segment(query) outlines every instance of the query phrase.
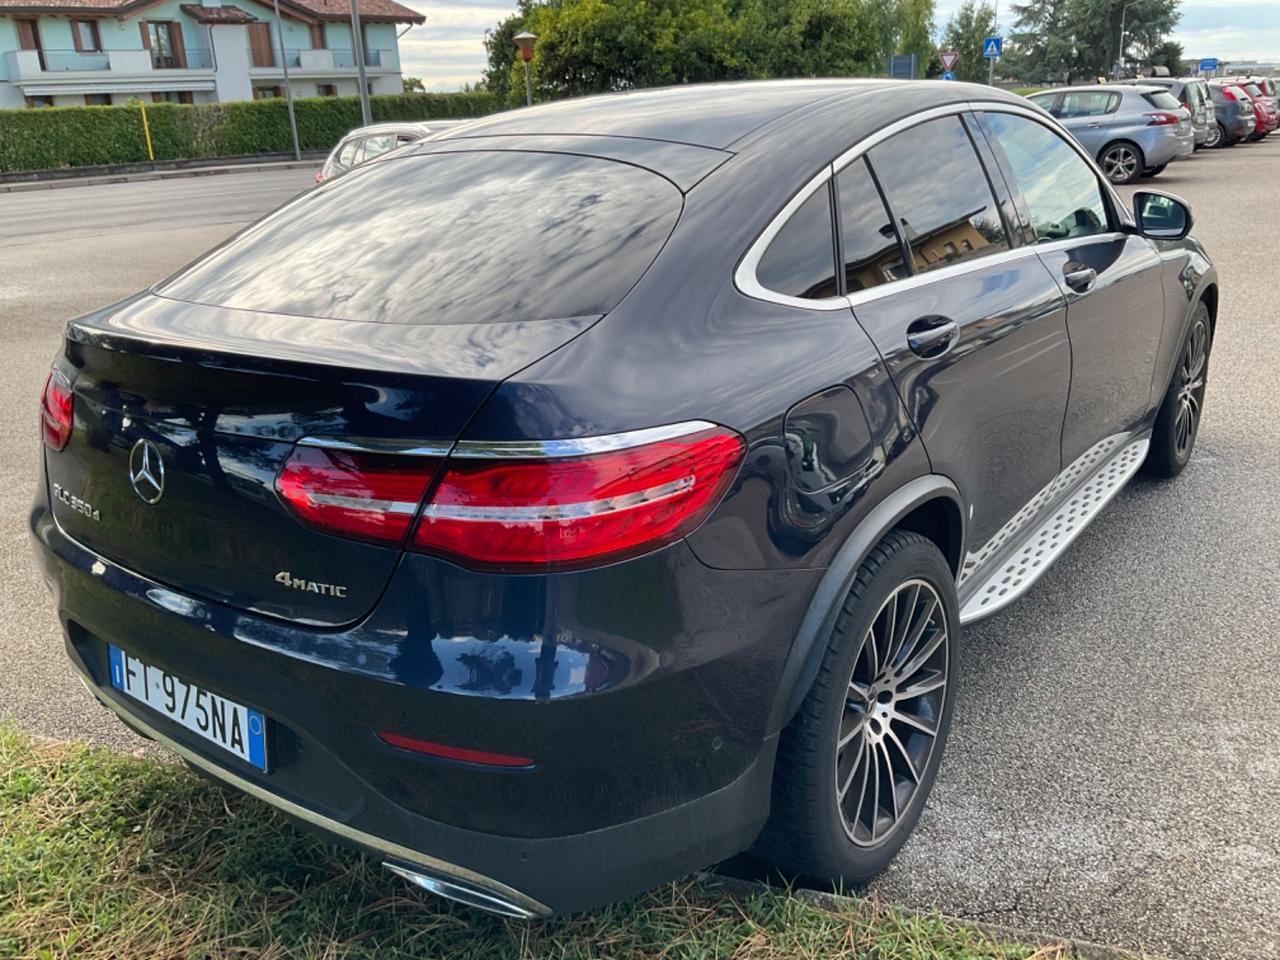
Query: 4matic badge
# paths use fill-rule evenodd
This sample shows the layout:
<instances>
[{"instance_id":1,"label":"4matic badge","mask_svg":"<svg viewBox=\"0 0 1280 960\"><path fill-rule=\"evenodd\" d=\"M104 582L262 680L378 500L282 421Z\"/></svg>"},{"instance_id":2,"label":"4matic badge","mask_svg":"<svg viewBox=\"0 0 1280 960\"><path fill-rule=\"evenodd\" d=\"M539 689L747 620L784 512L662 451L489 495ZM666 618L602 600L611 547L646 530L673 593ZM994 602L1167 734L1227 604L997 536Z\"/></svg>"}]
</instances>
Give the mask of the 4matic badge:
<instances>
[{"instance_id":1,"label":"4matic badge","mask_svg":"<svg viewBox=\"0 0 1280 960\"><path fill-rule=\"evenodd\" d=\"M281 571L275 575L274 579L285 586L311 593L342 598L347 597L347 586L320 582L295 577L288 571Z\"/></svg>"}]
</instances>

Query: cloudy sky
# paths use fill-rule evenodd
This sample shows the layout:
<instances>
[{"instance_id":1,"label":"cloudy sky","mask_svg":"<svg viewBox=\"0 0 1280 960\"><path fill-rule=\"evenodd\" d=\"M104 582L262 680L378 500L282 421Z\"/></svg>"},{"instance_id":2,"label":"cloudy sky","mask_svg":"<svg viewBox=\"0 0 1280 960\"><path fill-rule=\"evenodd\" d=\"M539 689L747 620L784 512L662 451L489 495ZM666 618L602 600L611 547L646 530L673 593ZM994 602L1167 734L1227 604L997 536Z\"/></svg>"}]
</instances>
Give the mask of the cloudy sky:
<instances>
[{"instance_id":1,"label":"cloudy sky","mask_svg":"<svg viewBox=\"0 0 1280 960\"><path fill-rule=\"evenodd\" d=\"M513 10L515 5L507 0L403 0L427 17L426 25L412 29L399 43L405 75L422 77L428 90L450 90L478 80L485 66L484 32ZM1184 45L1187 56L1280 60L1280 0L1182 0L1183 17L1173 37ZM937 23L939 28L964 0L937 0Z\"/></svg>"}]
</instances>

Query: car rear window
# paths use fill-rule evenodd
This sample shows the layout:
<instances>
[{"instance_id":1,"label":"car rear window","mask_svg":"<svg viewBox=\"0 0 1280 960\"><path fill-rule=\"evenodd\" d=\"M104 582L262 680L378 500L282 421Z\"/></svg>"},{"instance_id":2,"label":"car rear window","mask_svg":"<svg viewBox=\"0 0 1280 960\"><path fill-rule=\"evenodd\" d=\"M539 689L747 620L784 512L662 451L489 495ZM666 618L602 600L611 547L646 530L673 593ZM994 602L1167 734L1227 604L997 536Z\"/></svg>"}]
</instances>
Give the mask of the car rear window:
<instances>
[{"instance_id":1,"label":"car rear window","mask_svg":"<svg viewBox=\"0 0 1280 960\"><path fill-rule=\"evenodd\" d=\"M1250 95L1256 97L1262 95L1260 88L1253 83L1242 84L1243 89Z\"/></svg>"},{"instance_id":2,"label":"car rear window","mask_svg":"<svg viewBox=\"0 0 1280 960\"><path fill-rule=\"evenodd\" d=\"M1176 109L1181 107L1181 103L1177 98L1167 91L1157 91L1142 94L1143 98L1154 107L1161 109Z\"/></svg>"},{"instance_id":3,"label":"car rear window","mask_svg":"<svg viewBox=\"0 0 1280 960\"><path fill-rule=\"evenodd\" d=\"M682 208L682 194L664 177L637 167L594 158L548 153L474 151L401 157L369 165L301 197L251 227L165 284L158 293L180 300L289 315L403 324L477 323L600 315L614 307L653 261L674 226Z\"/></svg>"}]
</instances>

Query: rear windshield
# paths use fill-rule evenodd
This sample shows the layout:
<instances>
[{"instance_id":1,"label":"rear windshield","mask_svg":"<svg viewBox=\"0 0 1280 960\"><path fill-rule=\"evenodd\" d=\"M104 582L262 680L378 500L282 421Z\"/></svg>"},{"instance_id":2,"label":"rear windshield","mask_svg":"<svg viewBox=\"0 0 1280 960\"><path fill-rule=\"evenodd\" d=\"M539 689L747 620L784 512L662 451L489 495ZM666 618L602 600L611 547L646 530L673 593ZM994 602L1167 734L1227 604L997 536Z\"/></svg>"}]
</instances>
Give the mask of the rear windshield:
<instances>
[{"instance_id":1,"label":"rear windshield","mask_svg":"<svg viewBox=\"0 0 1280 960\"><path fill-rule=\"evenodd\" d=\"M1153 106L1162 109L1174 109L1182 107L1180 101L1170 93L1166 91L1158 91L1154 92L1143 93L1143 97Z\"/></svg>"},{"instance_id":2,"label":"rear windshield","mask_svg":"<svg viewBox=\"0 0 1280 960\"><path fill-rule=\"evenodd\" d=\"M682 207L682 195L669 181L649 171L611 161L552 153L464 152L394 158L363 167L286 205L172 279L158 291L174 299L288 315L405 324L477 323L600 315L614 307L652 262L674 226Z\"/></svg>"},{"instance_id":3,"label":"rear windshield","mask_svg":"<svg viewBox=\"0 0 1280 960\"><path fill-rule=\"evenodd\" d=\"M1256 97L1262 95L1259 87L1255 83L1242 84L1243 89L1251 96Z\"/></svg>"}]
</instances>

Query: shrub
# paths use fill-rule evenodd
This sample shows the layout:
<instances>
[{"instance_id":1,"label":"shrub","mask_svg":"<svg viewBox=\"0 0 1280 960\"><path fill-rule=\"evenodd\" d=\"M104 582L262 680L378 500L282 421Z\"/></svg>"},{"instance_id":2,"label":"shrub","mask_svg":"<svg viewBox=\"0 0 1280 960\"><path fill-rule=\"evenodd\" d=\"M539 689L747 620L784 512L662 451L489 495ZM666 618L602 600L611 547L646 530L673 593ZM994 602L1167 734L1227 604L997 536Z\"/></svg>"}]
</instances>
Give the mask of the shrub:
<instances>
[{"instance_id":1,"label":"shrub","mask_svg":"<svg viewBox=\"0 0 1280 960\"><path fill-rule=\"evenodd\" d=\"M148 160L139 105L0 110L0 172L8 172L136 162ZM291 146L286 102L282 99L190 105L166 103L145 106L155 160L199 159L290 152ZM370 97L374 121L458 118L480 116L497 110L497 100L485 91L442 94L407 94ZM329 150L348 130L362 124L358 97L326 97L294 100L300 147L307 152Z\"/></svg>"}]
</instances>

